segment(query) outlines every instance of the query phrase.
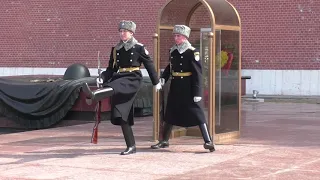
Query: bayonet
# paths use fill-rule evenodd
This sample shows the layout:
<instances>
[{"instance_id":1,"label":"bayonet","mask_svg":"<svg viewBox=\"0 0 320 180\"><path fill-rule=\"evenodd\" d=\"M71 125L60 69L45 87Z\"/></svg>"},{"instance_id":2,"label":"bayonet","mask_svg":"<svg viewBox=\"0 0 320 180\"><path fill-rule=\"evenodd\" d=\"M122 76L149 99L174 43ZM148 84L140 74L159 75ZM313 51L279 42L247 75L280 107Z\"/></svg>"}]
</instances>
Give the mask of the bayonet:
<instances>
[{"instance_id":1,"label":"bayonet","mask_svg":"<svg viewBox=\"0 0 320 180\"><path fill-rule=\"evenodd\" d=\"M101 70L102 72L101 67L100 56L99 58L100 54L100 51L98 51L98 71L99 81L101 77Z\"/></svg>"}]
</instances>

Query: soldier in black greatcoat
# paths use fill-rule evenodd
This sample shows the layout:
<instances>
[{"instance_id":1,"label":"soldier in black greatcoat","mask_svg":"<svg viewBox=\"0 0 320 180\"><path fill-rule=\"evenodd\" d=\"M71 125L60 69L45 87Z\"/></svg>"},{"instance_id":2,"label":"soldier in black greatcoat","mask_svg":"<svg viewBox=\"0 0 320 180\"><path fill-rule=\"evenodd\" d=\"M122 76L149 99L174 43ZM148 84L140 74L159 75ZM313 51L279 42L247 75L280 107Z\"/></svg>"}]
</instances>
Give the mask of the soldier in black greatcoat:
<instances>
[{"instance_id":1,"label":"soldier in black greatcoat","mask_svg":"<svg viewBox=\"0 0 320 180\"><path fill-rule=\"evenodd\" d=\"M162 85L172 76L170 88L167 101L167 105L164 118L163 139L157 144L150 147L154 149L164 148L169 146L169 139L173 125L175 125L184 127L199 126L204 140L204 148L210 150L211 152L215 150L212 139L209 135L204 112L201 104L202 94L202 69L200 59L199 51L192 47L188 40L190 33L190 28L184 25L176 25L173 31L175 42L176 43L170 50L169 64L165 69L161 77L160 81Z\"/></svg>"},{"instance_id":2,"label":"soldier in black greatcoat","mask_svg":"<svg viewBox=\"0 0 320 180\"><path fill-rule=\"evenodd\" d=\"M139 43L133 36L136 29L136 24L131 21L121 21L119 25L120 41L116 46L112 48L108 67L102 74L101 79L97 78L97 83L103 84L103 88L93 91L91 91L87 84L84 83L83 90L87 95L87 97L95 101L98 101L104 98L111 96L111 123L115 125L121 125L123 133L127 145L127 149L120 154L122 155L131 154L136 152L135 141L131 126L134 124L133 117L133 103L136 95L142 84L142 74L140 70L140 67L142 63L148 72L153 85L155 85L157 90L161 89L161 85L158 78L153 62L150 57L148 52L143 44Z\"/></svg>"}]
</instances>

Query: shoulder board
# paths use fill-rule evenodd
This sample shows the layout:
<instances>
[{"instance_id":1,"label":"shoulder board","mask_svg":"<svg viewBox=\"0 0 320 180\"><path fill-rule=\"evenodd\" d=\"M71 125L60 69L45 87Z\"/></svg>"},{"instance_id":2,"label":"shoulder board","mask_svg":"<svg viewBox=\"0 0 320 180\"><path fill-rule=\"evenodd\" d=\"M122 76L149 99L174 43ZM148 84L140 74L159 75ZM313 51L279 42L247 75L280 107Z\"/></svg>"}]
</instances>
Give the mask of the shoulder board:
<instances>
[{"instance_id":1,"label":"shoulder board","mask_svg":"<svg viewBox=\"0 0 320 180\"><path fill-rule=\"evenodd\" d=\"M137 45L144 46L143 44L138 42Z\"/></svg>"}]
</instances>

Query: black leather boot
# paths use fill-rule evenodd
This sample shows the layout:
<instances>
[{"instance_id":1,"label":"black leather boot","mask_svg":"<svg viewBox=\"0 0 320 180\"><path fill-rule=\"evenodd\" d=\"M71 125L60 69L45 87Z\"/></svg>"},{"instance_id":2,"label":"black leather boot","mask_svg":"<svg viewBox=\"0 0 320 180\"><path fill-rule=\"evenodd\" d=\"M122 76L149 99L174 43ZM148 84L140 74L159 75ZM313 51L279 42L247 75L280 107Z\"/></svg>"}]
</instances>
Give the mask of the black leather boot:
<instances>
[{"instance_id":1,"label":"black leather boot","mask_svg":"<svg viewBox=\"0 0 320 180\"><path fill-rule=\"evenodd\" d=\"M168 139L169 140L173 125L166 123L164 123L163 138L161 141L158 141L160 142L156 144L151 146L152 149L156 149L165 148L169 147L169 143Z\"/></svg>"},{"instance_id":2,"label":"black leather boot","mask_svg":"<svg viewBox=\"0 0 320 180\"><path fill-rule=\"evenodd\" d=\"M205 141L204 146L205 149L209 149L210 153L211 152L215 151L215 148L211 138L209 134L209 132L206 124L205 123L200 125L199 126L200 130L204 140Z\"/></svg>"},{"instance_id":3,"label":"black leather boot","mask_svg":"<svg viewBox=\"0 0 320 180\"><path fill-rule=\"evenodd\" d=\"M120 155L127 155L131 154L136 153L135 139L134 138L133 132L131 127L128 123L123 121L123 124L122 122L121 126L125 140L127 146L126 150L120 153Z\"/></svg>"},{"instance_id":4,"label":"black leather boot","mask_svg":"<svg viewBox=\"0 0 320 180\"><path fill-rule=\"evenodd\" d=\"M86 94L87 98L92 99L90 100L95 101L97 102L107 97L109 97L113 95L113 89L111 87L101 88L94 91L91 91L91 90L88 85L89 84L85 83L82 86L82 91Z\"/></svg>"}]
</instances>

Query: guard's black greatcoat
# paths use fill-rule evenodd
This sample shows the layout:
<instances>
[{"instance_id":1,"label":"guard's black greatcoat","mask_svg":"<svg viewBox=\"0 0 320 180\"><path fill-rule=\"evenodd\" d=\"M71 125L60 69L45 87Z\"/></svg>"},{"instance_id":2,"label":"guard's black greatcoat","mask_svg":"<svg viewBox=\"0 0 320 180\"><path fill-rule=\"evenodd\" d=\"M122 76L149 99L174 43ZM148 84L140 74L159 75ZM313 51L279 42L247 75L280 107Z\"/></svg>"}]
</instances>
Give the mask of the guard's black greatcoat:
<instances>
[{"instance_id":1,"label":"guard's black greatcoat","mask_svg":"<svg viewBox=\"0 0 320 180\"><path fill-rule=\"evenodd\" d=\"M200 52L190 49L188 49L184 52L181 55L177 49L171 52L170 56L171 68L170 64L166 67L161 77L167 81L171 75L172 71L175 72L190 72L193 74L191 76L183 77L173 76L171 82L170 88L168 96L167 105L164 120L165 122L170 124L179 126L186 127L194 126L202 124L206 122L205 116L202 107L202 101L198 102L194 102L193 99L196 95L202 97L202 70L201 63L199 59L195 60L195 54Z\"/></svg>"},{"instance_id":2,"label":"guard's black greatcoat","mask_svg":"<svg viewBox=\"0 0 320 180\"><path fill-rule=\"evenodd\" d=\"M141 86L142 80L142 75L141 71L125 72L118 72L118 68L140 67L142 62L148 72L153 85L155 85L159 82L155 68L153 62L142 44L136 44L130 49L126 51L124 47L116 51L116 59L113 58L113 47L111 52L109 64L107 70L102 73L103 85L105 87L112 87L114 91L114 94L111 99L111 104L112 108L111 113L111 123L115 125L121 125L121 119L128 122L130 126L134 124L133 117L133 108L132 106L136 95ZM116 61L115 66L114 61Z\"/></svg>"}]
</instances>

